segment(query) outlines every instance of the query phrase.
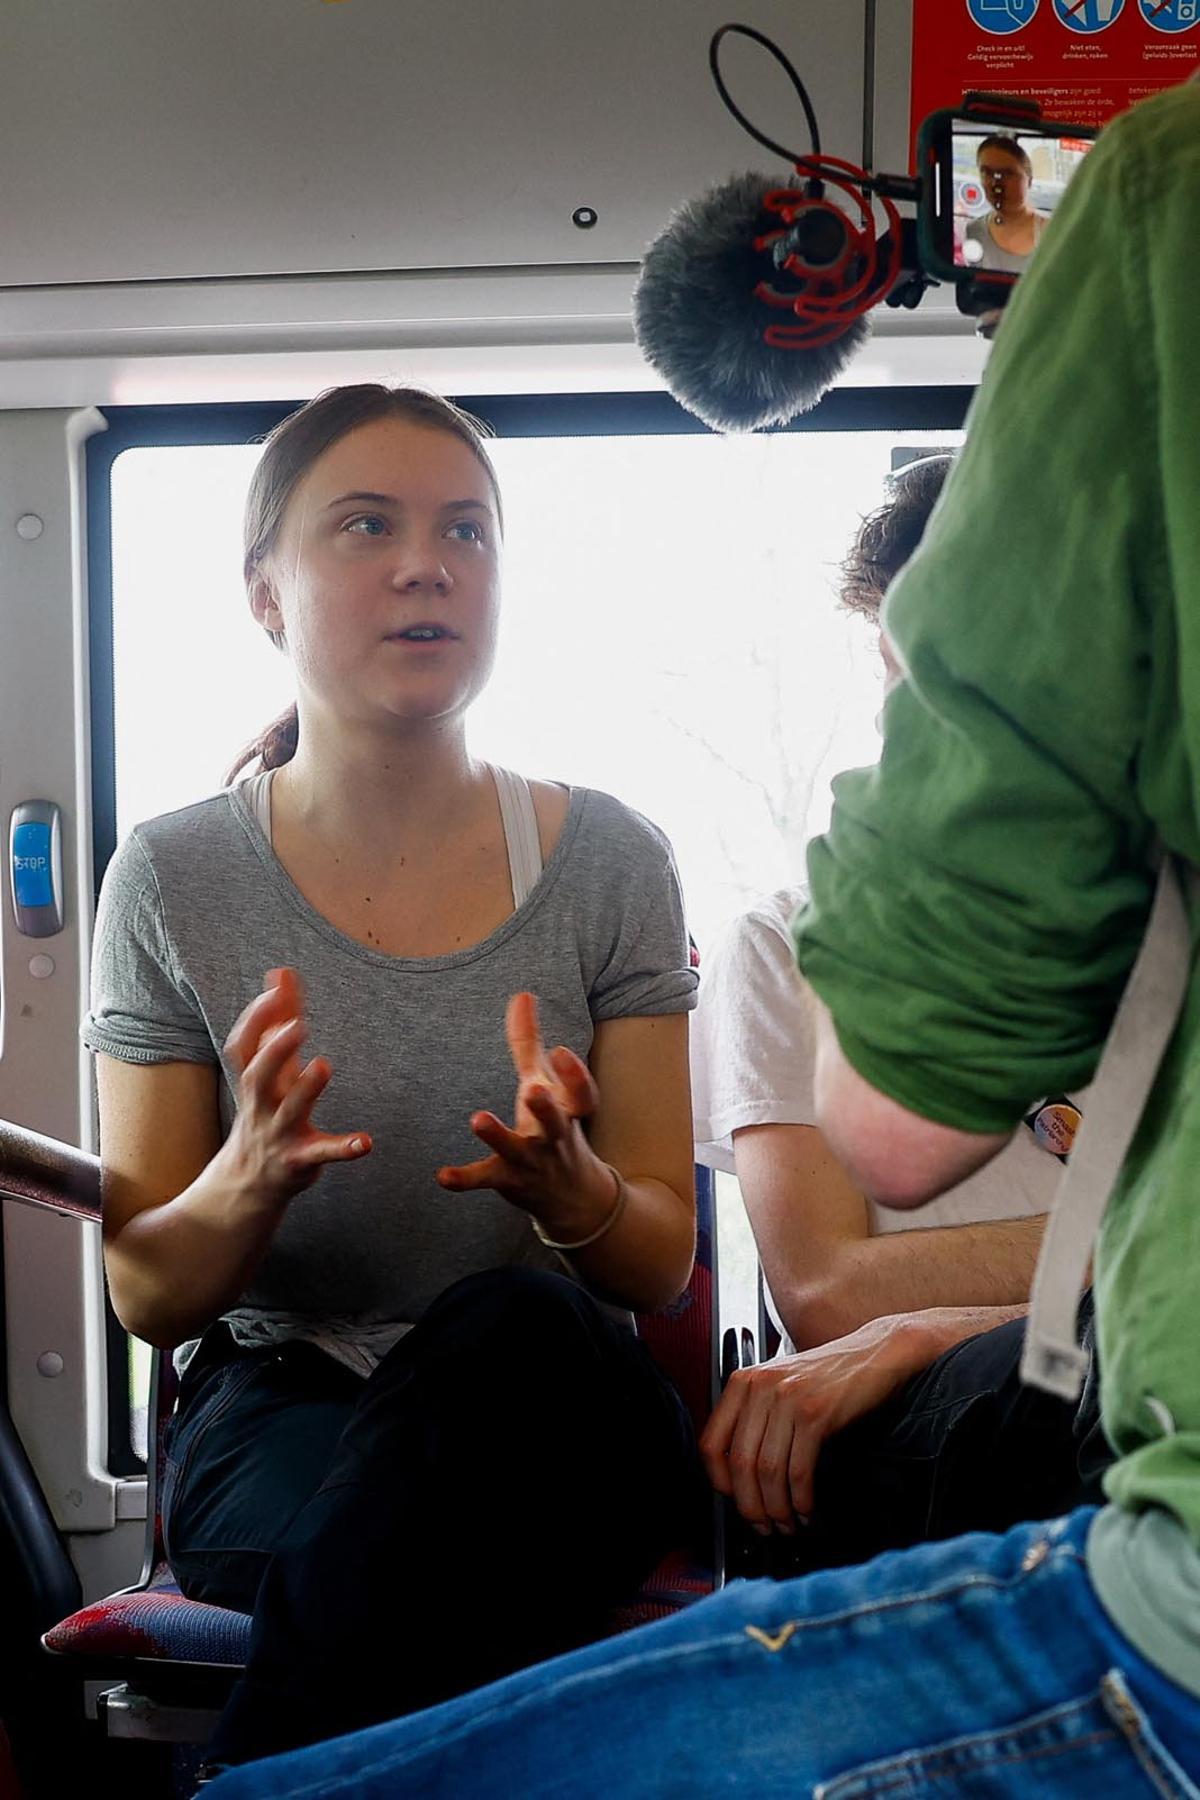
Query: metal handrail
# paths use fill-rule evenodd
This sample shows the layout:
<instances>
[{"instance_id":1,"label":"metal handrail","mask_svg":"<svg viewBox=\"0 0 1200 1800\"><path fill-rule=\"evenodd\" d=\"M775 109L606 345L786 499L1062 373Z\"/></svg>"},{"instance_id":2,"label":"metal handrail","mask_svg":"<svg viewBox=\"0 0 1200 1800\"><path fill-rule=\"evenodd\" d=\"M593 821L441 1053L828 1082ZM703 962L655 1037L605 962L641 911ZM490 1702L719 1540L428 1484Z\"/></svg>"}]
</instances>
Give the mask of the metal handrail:
<instances>
[{"instance_id":1,"label":"metal handrail","mask_svg":"<svg viewBox=\"0 0 1200 1800\"><path fill-rule=\"evenodd\" d=\"M0 1197L95 1222L101 1218L101 1165L98 1157L18 1125L0 1119Z\"/></svg>"}]
</instances>

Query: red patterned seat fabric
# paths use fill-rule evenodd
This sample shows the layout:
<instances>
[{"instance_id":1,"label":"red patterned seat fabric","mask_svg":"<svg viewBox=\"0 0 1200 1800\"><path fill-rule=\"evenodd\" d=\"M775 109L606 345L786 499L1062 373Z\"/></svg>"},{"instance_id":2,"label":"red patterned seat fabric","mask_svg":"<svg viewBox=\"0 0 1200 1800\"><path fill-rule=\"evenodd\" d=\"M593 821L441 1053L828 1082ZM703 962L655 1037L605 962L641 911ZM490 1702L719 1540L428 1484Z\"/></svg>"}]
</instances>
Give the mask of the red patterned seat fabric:
<instances>
[{"instance_id":1,"label":"red patterned seat fabric","mask_svg":"<svg viewBox=\"0 0 1200 1800\"><path fill-rule=\"evenodd\" d=\"M49 1650L98 1658L140 1658L237 1667L244 1665L252 1619L246 1614L184 1598L166 1561L160 1562L147 1586L116 1594L78 1611L47 1632L43 1641Z\"/></svg>"}]
</instances>

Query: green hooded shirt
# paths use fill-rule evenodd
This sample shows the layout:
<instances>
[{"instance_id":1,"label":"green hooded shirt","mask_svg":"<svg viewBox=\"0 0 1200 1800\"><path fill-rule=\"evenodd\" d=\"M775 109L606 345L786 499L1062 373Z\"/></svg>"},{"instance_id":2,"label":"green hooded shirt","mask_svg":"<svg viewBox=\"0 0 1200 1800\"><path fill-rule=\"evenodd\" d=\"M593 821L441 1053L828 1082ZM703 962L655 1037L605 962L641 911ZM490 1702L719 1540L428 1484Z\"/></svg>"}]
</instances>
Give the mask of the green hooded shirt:
<instances>
[{"instance_id":1,"label":"green hooded shirt","mask_svg":"<svg viewBox=\"0 0 1200 1800\"><path fill-rule=\"evenodd\" d=\"M1012 1128L1040 1095L1077 1089L1091 1078L1147 922L1156 844L1200 865L1200 180L1200 86L1184 86L1137 106L1105 131L1064 199L1004 320L969 422L968 442L915 559L888 595L884 620L908 674L886 702L884 751L878 768L840 777L831 831L809 848L811 904L795 923L798 962L832 1013L845 1057L875 1087L922 1116L979 1133ZM1104 1427L1118 1456L1105 1484L1113 1505L1094 1526L1088 1560L1102 1598L1140 1648L1200 1693L1200 1474L1200 987L1194 958L1188 997L1102 1229L1095 1279ZM1192 1598L1168 1644L1162 1583Z\"/></svg>"}]
</instances>

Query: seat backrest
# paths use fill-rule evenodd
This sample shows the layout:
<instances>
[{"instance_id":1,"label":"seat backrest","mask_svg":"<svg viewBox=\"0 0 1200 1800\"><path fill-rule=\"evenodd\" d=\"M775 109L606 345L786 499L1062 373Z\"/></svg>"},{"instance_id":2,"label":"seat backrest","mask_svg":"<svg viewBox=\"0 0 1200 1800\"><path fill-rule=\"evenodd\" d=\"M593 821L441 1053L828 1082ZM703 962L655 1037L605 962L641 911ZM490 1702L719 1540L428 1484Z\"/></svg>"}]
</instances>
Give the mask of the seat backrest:
<instances>
[{"instance_id":1,"label":"seat backrest","mask_svg":"<svg viewBox=\"0 0 1200 1800\"><path fill-rule=\"evenodd\" d=\"M147 1532L142 1584L148 1581L155 1570L165 1559L161 1506L165 1458L164 1439L165 1427L173 1412L178 1394L179 1380L170 1351L160 1350L155 1355L152 1366L148 1412L147 1477Z\"/></svg>"},{"instance_id":2,"label":"seat backrest","mask_svg":"<svg viewBox=\"0 0 1200 1800\"><path fill-rule=\"evenodd\" d=\"M675 1302L659 1311L637 1315L637 1330L661 1370L669 1377L687 1406L698 1437L713 1408L718 1389L718 1361L714 1321L717 1272L714 1187L712 1171L697 1164L695 1171L697 1226L696 1258L688 1285Z\"/></svg>"},{"instance_id":3,"label":"seat backrest","mask_svg":"<svg viewBox=\"0 0 1200 1800\"><path fill-rule=\"evenodd\" d=\"M773 1359L780 1349L783 1341L767 1307L765 1278L760 1262L757 1271L757 1315L758 1337L758 1360L764 1362Z\"/></svg>"}]
</instances>

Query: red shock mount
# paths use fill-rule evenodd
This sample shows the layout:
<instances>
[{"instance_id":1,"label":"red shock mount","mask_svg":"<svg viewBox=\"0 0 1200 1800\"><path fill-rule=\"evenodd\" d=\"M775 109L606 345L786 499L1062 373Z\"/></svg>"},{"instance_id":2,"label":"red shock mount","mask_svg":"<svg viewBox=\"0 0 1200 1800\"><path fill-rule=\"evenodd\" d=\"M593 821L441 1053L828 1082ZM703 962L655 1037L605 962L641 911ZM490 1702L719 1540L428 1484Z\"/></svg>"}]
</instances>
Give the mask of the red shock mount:
<instances>
[{"instance_id":1,"label":"red shock mount","mask_svg":"<svg viewBox=\"0 0 1200 1800\"><path fill-rule=\"evenodd\" d=\"M767 304L792 313L800 323L770 325L763 334L770 346L786 349L813 349L836 341L853 321L870 310L894 285L902 269L902 229L899 211L886 195L872 196L868 172L846 160L822 154L801 159L794 167L808 183L807 192L788 187L770 191L765 198L765 208L779 214L782 226L755 239L755 250L765 251L792 233L797 223L819 211L834 216L845 231L845 243L839 256L831 263L813 264L793 250L779 267L804 284L800 292L784 293L765 280L757 285L754 295ZM873 210L876 197L887 221L887 256L881 259L881 242ZM838 189L854 207L838 206L823 196L825 187Z\"/></svg>"}]
</instances>

